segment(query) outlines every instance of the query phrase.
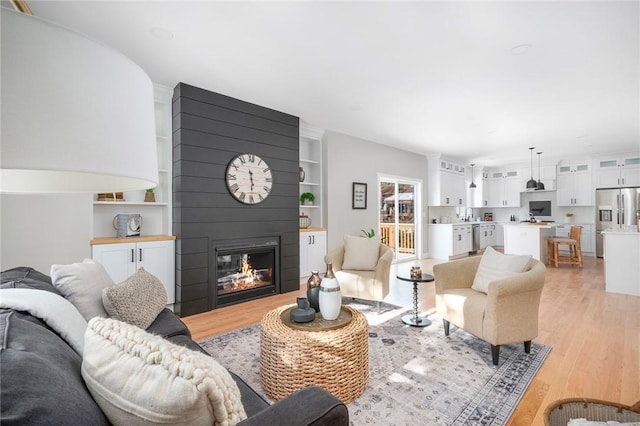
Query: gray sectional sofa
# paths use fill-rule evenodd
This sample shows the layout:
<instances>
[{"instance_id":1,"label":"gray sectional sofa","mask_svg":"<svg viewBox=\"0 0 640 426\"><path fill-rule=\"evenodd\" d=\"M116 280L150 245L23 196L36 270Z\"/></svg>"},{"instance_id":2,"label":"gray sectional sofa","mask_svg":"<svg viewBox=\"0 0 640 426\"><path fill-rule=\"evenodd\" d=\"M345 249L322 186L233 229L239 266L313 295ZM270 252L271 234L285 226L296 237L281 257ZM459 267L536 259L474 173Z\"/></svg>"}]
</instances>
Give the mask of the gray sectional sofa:
<instances>
[{"instance_id":1,"label":"gray sectional sofa","mask_svg":"<svg viewBox=\"0 0 640 426\"><path fill-rule=\"evenodd\" d=\"M0 311L0 425L106 425L110 423L90 394L81 375L82 357L72 349L68 343L43 321L23 311L4 308ZM329 393L318 387L307 387L271 405L236 375L231 373L240 390L242 403L248 418L242 421L240 425L348 425L348 410L342 402ZM161 336L172 342L204 353L202 348L191 339L190 332L182 321L168 309L164 309L146 331ZM60 294L52 284L49 276L27 267L19 267L0 273L0 288L14 288L37 289Z\"/></svg>"}]
</instances>

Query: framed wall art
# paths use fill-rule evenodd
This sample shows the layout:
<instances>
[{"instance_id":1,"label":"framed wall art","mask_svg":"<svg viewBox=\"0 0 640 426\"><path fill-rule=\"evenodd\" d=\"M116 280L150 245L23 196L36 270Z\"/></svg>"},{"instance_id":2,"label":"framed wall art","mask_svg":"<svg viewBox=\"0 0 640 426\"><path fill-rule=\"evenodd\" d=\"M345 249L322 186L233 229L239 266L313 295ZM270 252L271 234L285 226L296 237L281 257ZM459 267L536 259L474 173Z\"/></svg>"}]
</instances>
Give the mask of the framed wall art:
<instances>
[{"instance_id":1,"label":"framed wall art","mask_svg":"<svg viewBox=\"0 0 640 426\"><path fill-rule=\"evenodd\" d=\"M352 209L367 209L367 183L353 182L352 189Z\"/></svg>"}]
</instances>

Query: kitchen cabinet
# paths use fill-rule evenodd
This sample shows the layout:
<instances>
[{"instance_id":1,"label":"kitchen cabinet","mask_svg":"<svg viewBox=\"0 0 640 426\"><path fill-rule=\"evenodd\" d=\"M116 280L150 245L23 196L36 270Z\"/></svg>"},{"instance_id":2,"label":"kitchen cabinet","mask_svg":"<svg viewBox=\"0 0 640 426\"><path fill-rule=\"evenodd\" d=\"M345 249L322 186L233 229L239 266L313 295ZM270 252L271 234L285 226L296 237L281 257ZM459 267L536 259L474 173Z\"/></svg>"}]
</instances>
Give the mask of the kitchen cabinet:
<instances>
[{"instance_id":1,"label":"kitchen cabinet","mask_svg":"<svg viewBox=\"0 0 640 426\"><path fill-rule=\"evenodd\" d=\"M121 242L124 239L112 238L100 238L92 240L92 259L102 264L113 281L119 283L125 280L139 269L143 267L146 271L157 277L163 284L167 293L167 303L172 305L175 301L175 237L169 236L150 236L148 237L128 238Z\"/></svg>"},{"instance_id":2,"label":"kitchen cabinet","mask_svg":"<svg viewBox=\"0 0 640 426\"><path fill-rule=\"evenodd\" d=\"M493 226L495 226L495 240L494 245L497 246L504 246L504 229L505 225L502 223L497 223Z\"/></svg>"},{"instance_id":3,"label":"kitchen cabinet","mask_svg":"<svg viewBox=\"0 0 640 426\"><path fill-rule=\"evenodd\" d=\"M459 224L430 224L428 228L428 243L429 257L439 259L443 259L447 260L466 256L473 250L472 229L472 225L464 223Z\"/></svg>"},{"instance_id":4,"label":"kitchen cabinet","mask_svg":"<svg viewBox=\"0 0 640 426\"><path fill-rule=\"evenodd\" d=\"M635 296L640 296L640 261L640 233L636 232L623 232L607 231L603 232L604 242L604 258L605 280L605 288L606 292L625 294Z\"/></svg>"},{"instance_id":5,"label":"kitchen cabinet","mask_svg":"<svg viewBox=\"0 0 640 426\"><path fill-rule=\"evenodd\" d=\"M430 157L428 160L428 175L429 179L428 196L428 202L429 206L450 206L461 207L466 206L466 195L465 166L447 161L436 157Z\"/></svg>"},{"instance_id":6,"label":"kitchen cabinet","mask_svg":"<svg viewBox=\"0 0 640 426\"><path fill-rule=\"evenodd\" d=\"M547 238L555 236L555 231L553 226L547 225L523 224L509 224L504 226L504 254L529 255L536 259L546 263L547 255Z\"/></svg>"},{"instance_id":7,"label":"kitchen cabinet","mask_svg":"<svg viewBox=\"0 0 640 426\"><path fill-rule=\"evenodd\" d=\"M489 246L496 246L496 224L479 224L479 249L482 250L486 249Z\"/></svg>"},{"instance_id":8,"label":"kitchen cabinet","mask_svg":"<svg viewBox=\"0 0 640 426\"><path fill-rule=\"evenodd\" d=\"M303 277L310 276L312 271L324 272L326 269L324 259L327 253L327 243L326 230L315 229L307 230L300 229L300 276Z\"/></svg>"},{"instance_id":9,"label":"kitchen cabinet","mask_svg":"<svg viewBox=\"0 0 640 426\"><path fill-rule=\"evenodd\" d=\"M522 179L518 170L508 170L504 171L491 171L487 180L488 188L486 207L520 207L520 193L523 188Z\"/></svg>"},{"instance_id":10,"label":"kitchen cabinet","mask_svg":"<svg viewBox=\"0 0 640 426\"><path fill-rule=\"evenodd\" d=\"M616 157L603 158L597 161L596 180L596 188L610 188L621 187L640 186L640 154L635 153Z\"/></svg>"},{"instance_id":11,"label":"kitchen cabinet","mask_svg":"<svg viewBox=\"0 0 640 426\"><path fill-rule=\"evenodd\" d=\"M557 187L556 200L558 206L592 206L594 203L594 193L592 183L592 177L590 164L586 162L571 164L562 164L557 166Z\"/></svg>"}]
</instances>

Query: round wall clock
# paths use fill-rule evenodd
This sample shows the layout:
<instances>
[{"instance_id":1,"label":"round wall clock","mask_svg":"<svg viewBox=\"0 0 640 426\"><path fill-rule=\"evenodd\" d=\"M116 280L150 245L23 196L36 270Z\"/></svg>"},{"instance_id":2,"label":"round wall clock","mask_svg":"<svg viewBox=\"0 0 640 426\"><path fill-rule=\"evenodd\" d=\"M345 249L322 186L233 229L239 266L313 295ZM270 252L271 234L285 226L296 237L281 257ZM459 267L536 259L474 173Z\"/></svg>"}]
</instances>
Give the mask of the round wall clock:
<instances>
[{"instance_id":1,"label":"round wall clock","mask_svg":"<svg viewBox=\"0 0 640 426\"><path fill-rule=\"evenodd\" d=\"M265 200L269 195L271 191L273 182L270 168L264 160L258 156L253 154L241 154L234 157L227 167L225 179L229 192L240 202L251 205L259 203Z\"/></svg>"}]
</instances>

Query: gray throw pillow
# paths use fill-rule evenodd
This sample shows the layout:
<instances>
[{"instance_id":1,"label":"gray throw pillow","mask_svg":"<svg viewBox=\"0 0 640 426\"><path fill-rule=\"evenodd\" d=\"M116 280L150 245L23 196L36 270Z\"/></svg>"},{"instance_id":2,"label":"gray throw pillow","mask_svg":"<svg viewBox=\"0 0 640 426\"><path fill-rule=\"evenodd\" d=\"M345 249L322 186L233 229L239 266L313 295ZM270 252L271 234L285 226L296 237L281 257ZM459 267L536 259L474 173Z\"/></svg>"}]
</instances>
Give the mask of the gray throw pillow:
<instances>
[{"instance_id":1,"label":"gray throw pillow","mask_svg":"<svg viewBox=\"0 0 640 426\"><path fill-rule=\"evenodd\" d=\"M102 295L102 301L105 309L112 318L132 324L144 329L150 326L157 316L164 308L167 303L167 294L164 286L157 277L140 268L138 271L121 283L104 289Z\"/></svg>"}]
</instances>

